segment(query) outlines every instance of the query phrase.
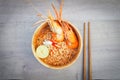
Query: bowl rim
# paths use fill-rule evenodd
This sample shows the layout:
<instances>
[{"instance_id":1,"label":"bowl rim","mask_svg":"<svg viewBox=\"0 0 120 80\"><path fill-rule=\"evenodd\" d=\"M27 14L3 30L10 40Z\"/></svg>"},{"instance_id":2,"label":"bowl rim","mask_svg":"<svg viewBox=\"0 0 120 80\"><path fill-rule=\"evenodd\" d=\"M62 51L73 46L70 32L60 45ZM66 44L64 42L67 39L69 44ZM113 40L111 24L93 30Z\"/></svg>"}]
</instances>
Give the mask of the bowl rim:
<instances>
[{"instance_id":1,"label":"bowl rim","mask_svg":"<svg viewBox=\"0 0 120 80\"><path fill-rule=\"evenodd\" d=\"M41 25L36 28L33 34L32 39L31 48L32 46L32 52L34 56L37 60L37 61L43 65L44 66L51 69L61 69L66 68L70 66L75 63L78 59L82 51L83 44L82 37L79 31L73 24L68 21L62 20L63 21L69 23L76 32L77 32L77 36L79 36L79 41L80 39L79 46L80 44L79 48L78 52L79 52L75 59L71 62L69 64L62 66L58 66L60 67L56 66L58 67L48 65L41 60L35 55L36 53L35 54L35 49L33 44L35 33L37 33L38 30L44 28L44 25L47 24L47 21L43 22Z\"/></svg>"}]
</instances>

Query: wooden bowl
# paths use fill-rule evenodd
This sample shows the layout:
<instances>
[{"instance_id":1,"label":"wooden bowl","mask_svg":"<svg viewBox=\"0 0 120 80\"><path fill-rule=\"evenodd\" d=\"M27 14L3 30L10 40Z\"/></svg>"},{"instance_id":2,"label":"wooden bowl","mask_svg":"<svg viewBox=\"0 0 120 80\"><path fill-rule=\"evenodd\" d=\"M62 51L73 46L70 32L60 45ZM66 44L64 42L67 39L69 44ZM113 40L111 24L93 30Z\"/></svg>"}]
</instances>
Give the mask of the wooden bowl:
<instances>
[{"instance_id":1,"label":"wooden bowl","mask_svg":"<svg viewBox=\"0 0 120 80\"><path fill-rule=\"evenodd\" d=\"M47 22L42 23L35 31L32 38L32 50L35 57L41 64L48 68L53 69L61 69L71 66L78 58L81 52L82 48L82 39L81 34L80 34L78 29L73 25L69 22L67 21L63 21L71 25L72 28L76 34L79 42L78 51L76 55L72 60L72 61L65 65L61 66L53 66L49 65L44 62L36 55L35 50L35 46L37 45L35 45L37 37L38 36L40 31L45 27L49 25L48 24Z\"/></svg>"}]
</instances>

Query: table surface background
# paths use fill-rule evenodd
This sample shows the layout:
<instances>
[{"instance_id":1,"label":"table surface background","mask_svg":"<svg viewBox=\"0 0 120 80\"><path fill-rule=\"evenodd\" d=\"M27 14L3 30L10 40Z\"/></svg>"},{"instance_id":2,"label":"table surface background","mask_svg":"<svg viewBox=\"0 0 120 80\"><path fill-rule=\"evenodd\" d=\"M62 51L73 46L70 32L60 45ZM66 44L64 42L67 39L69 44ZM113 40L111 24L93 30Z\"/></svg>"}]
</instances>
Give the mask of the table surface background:
<instances>
[{"instance_id":1,"label":"table surface background","mask_svg":"<svg viewBox=\"0 0 120 80\"><path fill-rule=\"evenodd\" d=\"M32 53L31 46L31 39L34 32L37 27L32 27L32 26L35 22L39 20L40 19L36 16L37 14L33 7L25 0L0 0L0 80L5 79L13 79L34 80L82 80L83 78L83 51L82 51L80 56L76 62L71 66L67 68L60 70L55 70L49 69L41 65L35 58ZM120 0L69 0L65 0L63 10L63 19L68 20L76 26L79 30L82 36L83 36L83 23L89 21L91 22L91 36L92 48L93 72L93 79L110 79L114 80L116 79L120 79ZM53 1L54 3L58 9L60 0L58 0L58 2L54 0L34 0L33 3L43 15L47 15L48 9L52 10L51 9L50 5Z\"/></svg>"}]
</instances>

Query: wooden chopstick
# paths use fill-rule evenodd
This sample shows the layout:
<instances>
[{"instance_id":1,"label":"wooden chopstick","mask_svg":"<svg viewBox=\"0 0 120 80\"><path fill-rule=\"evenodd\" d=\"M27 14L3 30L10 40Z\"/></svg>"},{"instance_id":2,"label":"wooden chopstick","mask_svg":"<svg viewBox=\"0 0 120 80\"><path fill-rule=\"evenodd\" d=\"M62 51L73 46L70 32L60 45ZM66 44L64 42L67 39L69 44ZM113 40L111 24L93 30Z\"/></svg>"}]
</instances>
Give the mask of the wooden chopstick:
<instances>
[{"instance_id":1,"label":"wooden chopstick","mask_svg":"<svg viewBox=\"0 0 120 80\"><path fill-rule=\"evenodd\" d=\"M91 50L91 46L90 33L90 22L88 22L88 71L89 69L88 74L89 80L92 80L92 61Z\"/></svg>"},{"instance_id":2,"label":"wooden chopstick","mask_svg":"<svg viewBox=\"0 0 120 80\"><path fill-rule=\"evenodd\" d=\"M84 23L84 35L83 46L83 50L84 48L83 53L83 80L86 80L86 23Z\"/></svg>"},{"instance_id":3,"label":"wooden chopstick","mask_svg":"<svg viewBox=\"0 0 120 80\"><path fill-rule=\"evenodd\" d=\"M91 50L91 46L90 33L90 22L88 22L88 79L91 80L92 80L92 61ZM86 46L86 23L84 23L84 38L83 42L84 40L83 45L83 80L86 80L86 49L87 51Z\"/></svg>"}]
</instances>

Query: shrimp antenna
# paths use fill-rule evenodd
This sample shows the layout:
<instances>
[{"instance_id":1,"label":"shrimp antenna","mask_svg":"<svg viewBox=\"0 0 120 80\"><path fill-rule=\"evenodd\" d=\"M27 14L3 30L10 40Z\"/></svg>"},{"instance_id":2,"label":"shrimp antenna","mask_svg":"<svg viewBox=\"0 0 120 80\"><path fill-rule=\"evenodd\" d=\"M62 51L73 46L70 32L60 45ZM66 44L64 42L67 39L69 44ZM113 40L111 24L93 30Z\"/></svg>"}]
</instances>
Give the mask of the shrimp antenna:
<instances>
[{"instance_id":1,"label":"shrimp antenna","mask_svg":"<svg viewBox=\"0 0 120 80\"><path fill-rule=\"evenodd\" d=\"M59 16L60 22L62 18L62 11L64 0L62 0L60 6Z\"/></svg>"},{"instance_id":2,"label":"shrimp antenna","mask_svg":"<svg viewBox=\"0 0 120 80\"><path fill-rule=\"evenodd\" d=\"M37 16L41 17L43 19L47 19L47 17L42 15L43 14L38 13Z\"/></svg>"},{"instance_id":3,"label":"shrimp antenna","mask_svg":"<svg viewBox=\"0 0 120 80\"><path fill-rule=\"evenodd\" d=\"M49 9L48 11L48 18L53 21L54 19Z\"/></svg>"},{"instance_id":4,"label":"shrimp antenna","mask_svg":"<svg viewBox=\"0 0 120 80\"><path fill-rule=\"evenodd\" d=\"M36 15L38 16L43 19L41 20L40 20L33 24L33 26L34 26L41 23L42 22L44 22L47 18L47 17L42 15L42 14L41 15L40 13Z\"/></svg>"},{"instance_id":5,"label":"shrimp antenna","mask_svg":"<svg viewBox=\"0 0 120 80\"><path fill-rule=\"evenodd\" d=\"M57 19L59 19L59 15L58 12L53 3L51 4L54 11Z\"/></svg>"},{"instance_id":6,"label":"shrimp antenna","mask_svg":"<svg viewBox=\"0 0 120 80\"><path fill-rule=\"evenodd\" d=\"M37 22L32 25L34 26L40 24L40 23L46 21L44 20L41 20L37 21Z\"/></svg>"}]
</instances>

